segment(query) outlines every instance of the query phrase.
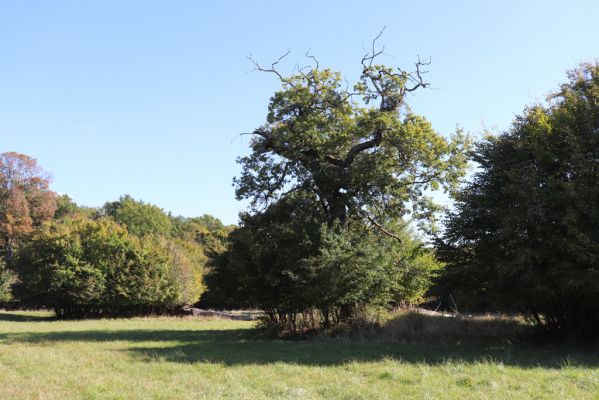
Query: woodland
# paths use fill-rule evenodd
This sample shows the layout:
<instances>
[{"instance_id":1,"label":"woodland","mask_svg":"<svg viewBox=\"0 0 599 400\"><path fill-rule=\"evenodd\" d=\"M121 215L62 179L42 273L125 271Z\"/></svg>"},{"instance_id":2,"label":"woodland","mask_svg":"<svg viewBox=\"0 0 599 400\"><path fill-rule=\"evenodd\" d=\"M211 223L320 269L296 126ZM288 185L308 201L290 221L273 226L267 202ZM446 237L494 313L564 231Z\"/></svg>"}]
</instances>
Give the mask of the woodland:
<instances>
[{"instance_id":1,"label":"woodland","mask_svg":"<svg viewBox=\"0 0 599 400\"><path fill-rule=\"evenodd\" d=\"M262 325L281 336L352 329L371 317L407 307L427 307L459 313L497 313L520 316L541 332L595 339L599 330L599 168L599 63L586 63L571 71L544 103L530 105L517 116L509 130L475 139L459 130L450 134L436 132L426 117L412 112L407 97L427 89L427 60L418 60L411 71L379 64L375 41L371 51L360 60L361 76L351 84L338 72L320 66L315 57L305 54L312 65L285 76L278 68L281 58L267 67L252 59L256 70L270 74L281 84L270 100L264 123L246 134L251 137L249 155L239 158L240 172L234 179L236 197L249 205L235 226L225 226L216 216L182 217L127 195L96 208L78 205L67 195L53 192L48 173L30 156L13 152L0 154L0 299L3 307L15 309L50 309L61 319L179 314L183 306L223 309L258 309ZM452 200L449 207L435 203L433 193L442 192Z\"/></svg>"}]
</instances>

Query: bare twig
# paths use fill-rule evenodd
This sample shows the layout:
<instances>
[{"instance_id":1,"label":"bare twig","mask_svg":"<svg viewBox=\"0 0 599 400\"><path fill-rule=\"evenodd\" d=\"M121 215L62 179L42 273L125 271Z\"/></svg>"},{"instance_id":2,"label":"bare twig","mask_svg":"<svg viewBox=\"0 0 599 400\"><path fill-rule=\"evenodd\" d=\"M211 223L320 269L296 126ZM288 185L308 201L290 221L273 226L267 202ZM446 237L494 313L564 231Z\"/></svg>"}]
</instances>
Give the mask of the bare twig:
<instances>
[{"instance_id":1,"label":"bare twig","mask_svg":"<svg viewBox=\"0 0 599 400\"><path fill-rule=\"evenodd\" d=\"M371 51L370 51L364 55L361 61L362 64L364 68L367 68L365 62L368 62L368 67L371 67L374 59L378 56L382 54L384 51L384 45L381 50L377 52L376 49L376 42L382 35L386 28L387 27L383 27L377 36L373 39L372 43L372 47Z\"/></svg>"},{"instance_id":2,"label":"bare twig","mask_svg":"<svg viewBox=\"0 0 599 400\"><path fill-rule=\"evenodd\" d=\"M291 50L289 50L275 61L272 63L270 68L264 68L253 58L251 54L246 58L252 62L255 66L254 70L265 72L273 73L278 76L281 81L286 83L290 85L290 86L294 86L292 82L282 76L280 72L276 70L275 66L278 64L286 57L290 54Z\"/></svg>"},{"instance_id":3,"label":"bare twig","mask_svg":"<svg viewBox=\"0 0 599 400\"><path fill-rule=\"evenodd\" d=\"M412 73L407 74L408 78L416 84L413 87L409 88L406 87L405 90L407 92L412 92L421 87L424 88L428 87L430 84L424 81L423 74L428 73L428 71L421 71L421 67L431 65L431 57L426 61L422 61L418 55L418 60L415 64L416 70Z\"/></svg>"},{"instance_id":4,"label":"bare twig","mask_svg":"<svg viewBox=\"0 0 599 400\"><path fill-rule=\"evenodd\" d=\"M319 62L317 58L314 55L310 54L311 48L305 53L306 58L309 58L313 60L316 64L316 66L312 69L319 69Z\"/></svg>"}]
</instances>

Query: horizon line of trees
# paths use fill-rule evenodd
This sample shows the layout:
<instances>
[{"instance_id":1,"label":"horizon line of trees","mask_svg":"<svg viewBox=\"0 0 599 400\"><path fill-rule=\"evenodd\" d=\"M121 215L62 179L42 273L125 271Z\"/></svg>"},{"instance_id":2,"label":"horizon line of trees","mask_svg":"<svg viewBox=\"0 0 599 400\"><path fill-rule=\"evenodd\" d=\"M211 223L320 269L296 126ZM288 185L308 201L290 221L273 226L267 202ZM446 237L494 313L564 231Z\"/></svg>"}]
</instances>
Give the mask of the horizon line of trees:
<instances>
[{"instance_id":1,"label":"horizon line of trees","mask_svg":"<svg viewBox=\"0 0 599 400\"><path fill-rule=\"evenodd\" d=\"M239 226L226 226L210 215L194 218L175 217L156 206L124 196L97 209L79 207L67 196L57 196L50 190L48 175L28 156L11 152L0 154L0 303L53 308L60 317L75 318L173 312L185 304L201 302L213 306L259 308L264 312L264 322L282 334L311 329L331 329L358 321L366 309L386 309L449 297L463 309L522 313L534 319L540 328L595 338L599 331L599 162L599 63L581 64L546 102L526 108L508 131L474 142L459 130L449 137L438 134L424 117L414 114L407 104L406 96L429 86L423 78L425 62L418 60L412 72L375 63L379 53L374 49L361 60L362 74L351 88L339 73L316 65L286 77L273 66L264 68L255 61L256 70L275 74L282 86L271 98L265 123L251 132L250 154L238 159L242 172L234 181L237 199L249 200L250 209L240 214ZM436 190L444 190L455 200L454 210L445 211L441 230L435 222L443 209L427 195ZM470 162L478 167L470 178L465 173Z\"/></svg>"},{"instance_id":2,"label":"horizon line of trees","mask_svg":"<svg viewBox=\"0 0 599 400\"><path fill-rule=\"evenodd\" d=\"M3 245L0 251L0 303L13 307L54 309L58 317L67 318L109 317L151 314L180 313L182 305L196 304L205 290L204 277L210 255L221 251L228 233L232 229L210 215L188 218L167 214L159 207L136 200L126 195L99 208L80 207L66 195L57 195L50 190L48 174L39 167L34 159L22 154L9 152L0 154L0 235Z\"/></svg>"}]
</instances>

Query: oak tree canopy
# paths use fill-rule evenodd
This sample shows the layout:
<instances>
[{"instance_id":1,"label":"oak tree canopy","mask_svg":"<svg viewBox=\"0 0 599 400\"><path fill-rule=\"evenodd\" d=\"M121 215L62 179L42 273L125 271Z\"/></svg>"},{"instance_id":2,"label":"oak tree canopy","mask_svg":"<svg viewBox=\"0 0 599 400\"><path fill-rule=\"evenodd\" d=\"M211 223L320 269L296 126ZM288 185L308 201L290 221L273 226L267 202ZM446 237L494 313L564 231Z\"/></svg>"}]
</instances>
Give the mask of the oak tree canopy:
<instances>
[{"instance_id":1,"label":"oak tree canopy","mask_svg":"<svg viewBox=\"0 0 599 400\"><path fill-rule=\"evenodd\" d=\"M308 69L299 69L297 73L285 78L276 68L285 55L268 67L264 67L252 59L257 70L272 73L281 81L282 87L271 97L265 124L252 131L251 154L238 160L242 167L242 173L235 181L237 199L250 199L254 211L259 211L295 192L312 195L331 225L336 220L344 224L356 219L393 234L385 228L388 221L405 215L411 207L416 215L430 211L432 204L424 193L429 190L454 188L463 174L467 160L466 151L470 141L459 132L447 138L434 131L429 121L411 111L407 103L407 95L430 85L424 79L426 62L418 60L412 72L379 64L375 60L382 54L382 50L376 50L376 38L371 51L362 58L360 78L352 85L344 80L340 73L321 67L314 57L306 54L316 64Z\"/></svg>"}]
</instances>

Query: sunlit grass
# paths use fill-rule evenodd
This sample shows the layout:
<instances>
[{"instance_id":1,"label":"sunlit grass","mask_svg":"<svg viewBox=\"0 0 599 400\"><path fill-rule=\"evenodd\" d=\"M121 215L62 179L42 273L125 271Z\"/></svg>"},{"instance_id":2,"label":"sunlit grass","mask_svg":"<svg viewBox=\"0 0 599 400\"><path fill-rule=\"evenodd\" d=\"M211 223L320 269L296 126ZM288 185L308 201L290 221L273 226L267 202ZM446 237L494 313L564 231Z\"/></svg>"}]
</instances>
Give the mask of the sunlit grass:
<instances>
[{"instance_id":1,"label":"sunlit grass","mask_svg":"<svg viewBox=\"0 0 599 400\"><path fill-rule=\"evenodd\" d=\"M0 399L378 399L484 399L599 399L599 356L594 348L581 352L561 347L522 347L502 342L468 343L447 342L409 343L337 340L285 341L261 339L251 322L218 320L165 318L74 321L55 321L48 312L2 312L0 316Z\"/></svg>"}]
</instances>

